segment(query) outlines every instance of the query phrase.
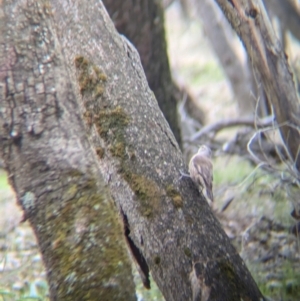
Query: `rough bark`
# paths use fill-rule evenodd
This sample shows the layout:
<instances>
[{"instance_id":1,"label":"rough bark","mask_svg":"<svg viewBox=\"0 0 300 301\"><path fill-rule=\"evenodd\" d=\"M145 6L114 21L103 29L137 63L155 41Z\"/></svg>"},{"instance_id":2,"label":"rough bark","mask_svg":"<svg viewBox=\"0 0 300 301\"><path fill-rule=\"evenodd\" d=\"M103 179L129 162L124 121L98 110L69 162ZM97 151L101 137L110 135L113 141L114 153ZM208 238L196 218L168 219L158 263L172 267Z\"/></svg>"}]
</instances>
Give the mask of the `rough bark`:
<instances>
[{"instance_id":1,"label":"rough bark","mask_svg":"<svg viewBox=\"0 0 300 301\"><path fill-rule=\"evenodd\" d=\"M179 145L181 145L181 139L180 128L177 115L177 101L182 99L176 99L178 88L173 83L170 71L165 35L164 22L164 14L162 5L160 0L140 0L136 1L128 0L104 0L103 2L119 33L126 36L138 50L141 60L148 82L149 86L154 93L160 107L172 130Z\"/></svg>"},{"instance_id":2,"label":"rough bark","mask_svg":"<svg viewBox=\"0 0 300 301\"><path fill-rule=\"evenodd\" d=\"M24 213L24 219L29 219L37 238L47 273L51 300L99 300L99 294L102 300L136 300L134 283L131 274L131 263L125 245L125 241L112 198L104 185L104 181L98 166L96 153L90 146L82 120L83 111L78 104L78 96L75 91L74 84L70 78L51 14L49 4L41 1L4 1L0 5L0 153L3 157L10 181Z\"/></svg>"},{"instance_id":3,"label":"rough bark","mask_svg":"<svg viewBox=\"0 0 300 301\"><path fill-rule=\"evenodd\" d=\"M300 125L300 108L299 101L293 80L293 77L288 64L286 56L282 50L280 43L277 39L271 25L261 0L244 0L240 1L234 0L230 1L224 0L216 0L227 18L243 42L250 58L253 66L259 73L267 96L273 107L277 123L279 126L280 133L297 170L300 171L300 151L299 147L300 135L299 131Z\"/></svg>"},{"instance_id":4,"label":"rough bark","mask_svg":"<svg viewBox=\"0 0 300 301\"><path fill-rule=\"evenodd\" d=\"M1 64L1 105L0 126L1 151L4 155L5 164L10 174L10 180L26 215L36 232L47 270L52 300L123 300L132 300L132 281L127 282L118 275L128 274L127 263L122 247L122 239L110 203L112 198L126 223L126 232L131 241L143 256L166 300L263 300L262 296L241 259L212 213L204 198L190 180L179 178L179 170L184 170L184 162L178 145L149 88L136 50L118 35L101 2L97 1L52 1L53 13L47 1L3 1L0 13ZM104 295L105 289L115 291L115 296ZM109 248L118 245L121 253L115 253ZM111 275L110 265L114 267L115 277Z\"/></svg>"}]
</instances>

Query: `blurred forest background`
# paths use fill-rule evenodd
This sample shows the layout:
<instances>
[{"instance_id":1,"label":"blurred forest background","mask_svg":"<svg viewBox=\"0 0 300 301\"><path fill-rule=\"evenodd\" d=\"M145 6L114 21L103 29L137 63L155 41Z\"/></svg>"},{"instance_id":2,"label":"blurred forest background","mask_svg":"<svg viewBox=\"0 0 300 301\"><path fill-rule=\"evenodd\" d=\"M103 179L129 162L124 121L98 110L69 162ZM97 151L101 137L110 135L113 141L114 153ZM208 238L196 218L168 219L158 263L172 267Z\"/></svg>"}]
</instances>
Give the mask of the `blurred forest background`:
<instances>
[{"instance_id":1,"label":"blurred forest background","mask_svg":"<svg viewBox=\"0 0 300 301\"><path fill-rule=\"evenodd\" d=\"M273 126L274 114L261 85L261 80L252 69L243 46L214 1L206 1L187 0L177 1L165 0L162 4L164 8L165 28L169 61L173 80L177 87L177 108L180 126L182 149L187 163L200 144L207 144L213 149L214 177L214 193L215 201L213 209L228 235L246 263L263 294L274 300L300 300L300 248L298 236L298 225L300 202L299 195L299 177L287 155L279 134L278 127ZM22 213L15 201L15 197L7 182L7 174L0 168L0 300L47 300L47 284L44 270L35 237L28 222L22 222ZM277 35L281 42L294 74L295 85L299 84L300 66L300 18L298 1L288 0L264 0ZM149 291L144 290L137 276L139 300L163 300L158 290L153 288Z\"/></svg>"}]
</instances>

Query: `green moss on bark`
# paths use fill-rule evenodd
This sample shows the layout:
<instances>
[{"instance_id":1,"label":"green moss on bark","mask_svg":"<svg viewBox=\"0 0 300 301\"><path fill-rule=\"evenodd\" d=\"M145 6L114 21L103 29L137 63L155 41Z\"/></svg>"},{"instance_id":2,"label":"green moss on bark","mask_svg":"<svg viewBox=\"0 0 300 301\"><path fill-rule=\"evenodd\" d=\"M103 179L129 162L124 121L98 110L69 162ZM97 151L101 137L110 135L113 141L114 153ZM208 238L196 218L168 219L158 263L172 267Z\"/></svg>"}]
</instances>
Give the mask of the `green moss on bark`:
<instances>
[{"instance_id":1,"label":"green moss on bark","mask_svg":"<svg viewBox=\"0 0 300 301\"><path fill-rule=\"evenodd\" d=\"M49 265L53 267L51 277L55 277L55 282L60 284L57 289L59 300L74 300L75 295L77 300L99 300L99 296L104 300L123 300L132 299L130 293L134 292L134 287L123 290L129 285L130 281L123 283L123 279L128 279L128 275L131 271L131 265L124 247L125 243L122 231L114 209L112 200L108 199L105 189L99 192L96 182L93 178L88 178L83 174L72 171L72 180L69 188L63 196L65 203L59 213L52 212L54 208L50 206L46 208L47 216L51 221L47 223L45 230L51 243L45 250L45 261L52 261ZM90 273L96 265L99 269L99 273ZM65 177L71 177L70 173Z\"/></svg>"},{"instance_id":2,"label":"green moss on bark","mask_svg":"<svg viewBox=\"0 0 300 301\"><path fill-rule=\"evenodd\" d=\"M159 265L161 261L161 258L159 256L155 256L154 259L154 263L157 265Z\"/></svg>"},{"instance_id":3,"label":"green moss on bark","mask_svg":"<svg viewBox=\"0 0 300 301\"><path fill-rule=\"evenodd\" d=\"M114 109L109 109L101 110L96 117L96 124L99 135L104 139L112 142L113 139L116 143L123 142L124 138L124 133L125 127L129 124L130 120L128 116L120 106L118 106Z\"/></svg>"},{"instance_id":4,"label":"green moss on bark","mask_svg":"<svg viewBox=\"0 0 300 301\"><path fill-rule=\"evenodd\" d=\"M190 258L192 257L192 253L190 249L191 248L185 247L184 250L185 255Z\"/></svg>"},{"instance_id":5,"label":"green moss on bark","mask_svg":"<svg viewBox=\"0 0 300 301\"><path fill-rule=\"evenodd\" d=\"M131 188L134 192L137 197L139 204L138 208L143 216L150 217L159 209L159 205L162 194L160 189L158 185L153 181L149 179L144 176L133 173L127 171L122 174Z\"/></svg>"},{"instance_id":6,"label":"green moss on bark","mask_svg":"<svg viewBox=\"0 0 300 301\"><path fill-rule=\"evenodd\" d=\"M107 76L96 66L95 66L85 58L82 56L77 56L75 59L75 66L77 70L77 77L80 89L80 93L83 95L85 93L89 93L93 96L97 98L103 94L104 92L104 82L106 82L107 78Z\"/></svg>"},{"instance_id":7,"label":"green moss on bark","mask_svg":"<svg viewBox=\"0 0 300 301\"><path fill-rule=\"evenodd\" d=\"M130 118L120 106L113 108L103 108L96 111L91 103L85 102L86 111L83 115L88 125L95 124L98 133L106 142L111 155L118 158L120 162L120 166L119 171L122 176L127 182L136 195L136 199L139 203L138 207L142 215L148 217L153 216L154 212L159 209L159 203L162 195L160 187L152 180L143 175L139 175L133 172L131 165L136 157L130 146L126 144L125 131L130 122ZM88 95L96 98L103 94L104 84L107 80L106 75L97 67L82 56L75 57L75 63L81 95ZM182 202L180 195L172 193L172 199L176 207L180 207ZM96 150L99 157L103 158L105 152L101 147Z\"/></svg>"},{"instance_id":8,"label":"green moss on bark","mask_svg":"<svg viewBox=\"0 0 300 301\"><path fill-rule=\"evenodd\" d=\"M105 152L104 148L100 147L97 147L96 150L96 152L99 158L102 159L104 156Z\"/></svg>"},{"instance_id":9,"label":"green moss on bark","mask_svg":"<svg viewBox=\"0 0 300 301\"><path fill-rule=\"evenodd\" d=\"M130 123L130 119L121 107L117 107L114 109L101 110L97 116L96 121L96 126L99 134L109 145L109 150L112 155L119 158L120 164L119 172L129 185L135 194L136 195L136 199L139 203L138 207L142 215L148 217L152 216L159 206L160 199L162 195L160 188L154 181L148 178L143 175L139 175L131 171L130 163L129 162L135 160L135 154L130 150L130 146L126 145L125 134L125 128ZM126 148L129 149L127 152Z\"/></svg>"},{"instance_id":10,"label":"green moss on bark","mask_svg":"<svg viewBox=\"0 0 300 301\"><path fill-rule=\"evenodd\" d=\"M166 189L167 194L171 199L175 208L181 208L183 205L183 201L181 196L179 192L175 189L173 185L168 185Z\"/></svg>"}]
</instances>

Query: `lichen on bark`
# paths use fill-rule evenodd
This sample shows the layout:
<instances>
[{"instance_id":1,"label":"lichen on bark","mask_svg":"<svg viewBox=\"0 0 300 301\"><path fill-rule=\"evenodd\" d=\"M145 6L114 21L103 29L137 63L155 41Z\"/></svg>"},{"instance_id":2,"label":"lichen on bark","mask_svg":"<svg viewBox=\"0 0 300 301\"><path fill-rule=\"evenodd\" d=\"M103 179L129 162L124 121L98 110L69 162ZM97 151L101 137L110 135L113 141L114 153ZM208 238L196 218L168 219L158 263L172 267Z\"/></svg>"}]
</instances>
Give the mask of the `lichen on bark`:
<instances>
[{"instance_id":1,"label":"lichen on bark","mask_svg":"<svg viewBox=\"0 0 300 301\"><path fill-rule=\"evenodd\" d=\"M118 301L130 299L130 290L124 290L125 283L122 283L122 279L131 267L127 252L124 247L125 241L113 202L109 197L105 188L99 188L94 178L72 171L64 176L68 178L69 186L65 187L61 202L61 210L57 212L57 206L45 206L44 210L39 210L38 219L44 229L43 234L48 237L47 248L43 249L44 259L51 268L48 272L51 276L56 278L56 284L66 284L57 286L57 294L61 300L74 300L74 295L80 300L98 300L99 295L104 300L109 300L119 295ZM100 269L98 274L89 273L86 268L88 266L96 266ZM41 238L42 249L46 242L43 243ZM45 215L47 220L41 220ZM48 199L49 205L52 199Z\"/></svg>"}]
</instances>

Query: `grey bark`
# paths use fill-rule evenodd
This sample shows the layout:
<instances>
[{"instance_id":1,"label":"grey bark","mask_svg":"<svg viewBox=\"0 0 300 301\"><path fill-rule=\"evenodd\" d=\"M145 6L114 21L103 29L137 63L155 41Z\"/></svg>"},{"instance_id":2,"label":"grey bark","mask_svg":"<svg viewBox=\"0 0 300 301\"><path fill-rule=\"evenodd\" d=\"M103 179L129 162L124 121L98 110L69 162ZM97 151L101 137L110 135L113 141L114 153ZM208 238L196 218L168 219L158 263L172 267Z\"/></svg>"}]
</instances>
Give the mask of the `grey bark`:
<instances>
[{"instance_id":1,"label":"grey bark","mask_svg":"<svg viewBox=\"0 0 300 301\"><path fill-rule=\"evenodd\" d=\"M97 163L97 156L88 139L82 119L83 111L79 104L74 82L69 75L66 61L58 38L53 20L50 6L43 1L6 1L1 3L0 11L0 151L12 186L16 193L17 199L24 212L24 220L28 219L36 235L46 269L50 290L50 300L99 300L99 294L103 300L135 300L135 288L131 274L131 264L125 244L124 238L112 198L104 184L104 180Z\"/></svg>"},{"instance_id":2,"label":"grey bark","mask_svg":"<svg viewBox=\"0 0 300 301\"><path fill-rule=\"evenodd\" d=\"M179 123L177 113L177 103L181 100L179 97L181 93L176 93L178 89L172 80L167 52L167 46L165 37L164 20L164 12L160 0L141 0L137 1L125 0L104 0L103 2L119 33L126 36L138 50L141 60L148 82L150 88L154 93L160 108L169 124L179 145L181 145L181 136Z\"/></svg>"},{"instance_id":3,"label":"grey bark","mask_svg":"<svg viewBox=\"0 0 300 301\"><path fill-rule=\"evenodd\" d=\"M227 18L243 42L250 58L253 66L260 74L263 86L269 100L274 110L276 121L279 127L280 133L290 155L293 165L298 172L300 171L300 151L299 147L300 135L299 131L300 125L300 105L293 79L292 73L290 69L285 55L281 48L280 42L277 39L271 25L261 0L244 0L240 1L234 0L230 1L222 0L216 0Z\"/></svg>"},{"instance_id":4,"label":"grey bark","mask_svg":"<svg viewBox=\"0 0 300 301\"><path fill-rule=\"evenodd\" d=\"M101 2L97 1L52 1L53 12L47 1L2 1L0 15L0 33L1 45L0 76L1 82L0 149L19 201L37 236L48 274L50 286L51 300L133 300L132 280L124 279L124 274L128 275L128 263L122 247L124 240L110 201L113 200L129 231L129 238L146 260L154 279L167 300L264 300L244 264L210 209L204 198L189 179L179 179L179 171L185 168L180 149L149 88L136 50L118 35Z\"/></svg>"}]
</instances>

